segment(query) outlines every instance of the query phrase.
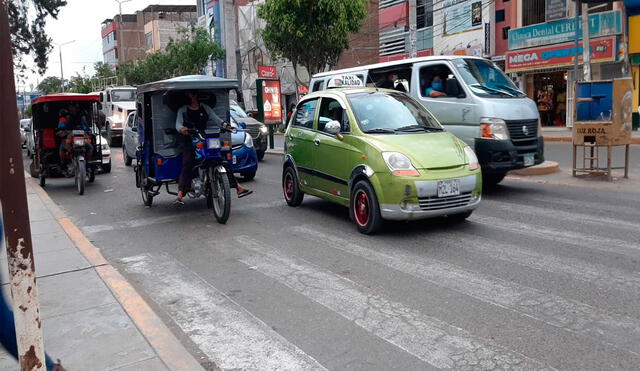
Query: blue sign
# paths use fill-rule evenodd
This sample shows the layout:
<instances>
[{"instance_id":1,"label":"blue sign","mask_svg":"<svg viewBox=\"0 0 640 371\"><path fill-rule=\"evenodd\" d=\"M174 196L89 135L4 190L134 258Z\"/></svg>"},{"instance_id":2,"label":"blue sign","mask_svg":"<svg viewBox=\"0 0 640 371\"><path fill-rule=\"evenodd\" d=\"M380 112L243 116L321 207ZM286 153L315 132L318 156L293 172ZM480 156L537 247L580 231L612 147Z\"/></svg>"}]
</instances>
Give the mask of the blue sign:
<instances>
[{"instance_id":1,"label":"blue sign","mask_svg":"<svg viewBox=\"0 0 640 371\"><path fill-rule=\"evenodd\" d=\"M533 25L511 30L509 31L508 40L509 50L514 50L533 47L567 42L575 40L575 19L563 19L561 20ZM593 14L589 16L589 34L591 38L613 35L622 33L622 21L621 10L612 11ZM582 22L578 21L578 38L582 40Z\"/></svg>"}]
</instances>

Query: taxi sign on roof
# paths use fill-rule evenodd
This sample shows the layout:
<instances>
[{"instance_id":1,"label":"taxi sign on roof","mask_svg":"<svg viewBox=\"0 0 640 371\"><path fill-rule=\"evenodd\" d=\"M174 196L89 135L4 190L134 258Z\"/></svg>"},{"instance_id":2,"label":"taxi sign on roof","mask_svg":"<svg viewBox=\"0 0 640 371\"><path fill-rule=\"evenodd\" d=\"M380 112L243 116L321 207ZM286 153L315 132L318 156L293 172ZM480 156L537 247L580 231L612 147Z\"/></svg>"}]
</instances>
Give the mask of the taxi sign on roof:
<instances>
[{"instance_id":1,"label":"taxi sign on roof","mask_svg":"<svg viewBox=\"0 0 640 371\"><path fill-rule=\"evenodd\" d=\"M363 82L359 76L351 74L344 74L342 75L338 75L330 78L327 87L328 88L354 87L360 87L364 86Z\"/></svg>"}]
</instances>

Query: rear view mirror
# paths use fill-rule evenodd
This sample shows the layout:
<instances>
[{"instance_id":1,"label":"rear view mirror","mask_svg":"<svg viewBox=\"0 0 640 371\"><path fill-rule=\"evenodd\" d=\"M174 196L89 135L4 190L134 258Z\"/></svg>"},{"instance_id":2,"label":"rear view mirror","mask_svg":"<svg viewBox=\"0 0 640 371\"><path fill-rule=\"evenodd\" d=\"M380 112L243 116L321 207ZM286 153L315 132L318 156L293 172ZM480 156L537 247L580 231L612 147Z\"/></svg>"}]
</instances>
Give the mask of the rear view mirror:
<instances>
[{"instance_id":1,"label":"rear view mirror","mask_svg":"<svg viewBox=\"0 0 640 371\"><path fill-rule=\"evenodd\" d=\"M458 83L456 78L454 77L448 77L446 81L446 92L447 96L452 97L460 97L460 91Z\"/></svg>"},{"instance_id":2,"label":"rear view mirror","mask_svg":"<svg viewBox=\"0 0 640 371\"><path fill-rule=\"evenodd\" d=\"M341 130L341 126L339 122L334 120L332 120L325 124L324 131L330 134L335 135L339 134Z\"/></svg>"}]
</instances>

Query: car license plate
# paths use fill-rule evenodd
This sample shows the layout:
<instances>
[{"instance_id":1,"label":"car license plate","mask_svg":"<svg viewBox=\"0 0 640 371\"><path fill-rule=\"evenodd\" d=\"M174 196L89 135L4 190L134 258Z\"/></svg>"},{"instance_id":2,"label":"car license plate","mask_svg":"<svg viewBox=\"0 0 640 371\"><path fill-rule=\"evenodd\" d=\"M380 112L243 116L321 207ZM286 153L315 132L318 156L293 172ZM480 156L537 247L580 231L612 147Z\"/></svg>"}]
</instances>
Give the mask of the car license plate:
<instances>
[{"instance_id":1,"label":"car license plate","mask_svg":"<svg viewBox=\"0 0 640 371\"><path fill-rule=\"evenodd\" d=\"M534 153L524 154L524 166L530 166L534 165L535 160Z\"/></svg>"},{"instance_id":2,"label":"car license plate","mask_svg":"<svg viewBox=\"0 0 640 371\"><path fill-rule=\"evenodd\" d=\"M236 155L233 155L232 158L232 164L235 165L237 164L237 159Z\"/></svg>"},{"instance_id":3,"label":"car license plate","mask_svg":"<svg viewBox=\"0 0 640 371\"><path fill-rule=\"evenodd\" d=\"M455 196L460 194L459 179L451 179L449 180L444 180L438 181L437 186L438 197L442 197Z\"/></svg>"}]
</instances>

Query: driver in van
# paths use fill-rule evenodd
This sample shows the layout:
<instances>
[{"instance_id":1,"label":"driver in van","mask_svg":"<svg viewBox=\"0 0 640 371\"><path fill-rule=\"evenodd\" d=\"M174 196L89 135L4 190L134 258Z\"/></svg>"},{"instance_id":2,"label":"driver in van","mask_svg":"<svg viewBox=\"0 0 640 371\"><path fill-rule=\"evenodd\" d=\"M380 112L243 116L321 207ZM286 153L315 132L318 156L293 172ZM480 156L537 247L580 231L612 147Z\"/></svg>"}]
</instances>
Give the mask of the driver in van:
<instances>
[{"instance_id":1,"label":"driver in van","mask_svg":"<svg viewBox=\"0 0 640 371\"><path fill-rule=\"evenodd\" d=\"M85 133L85 148L87 157L91 159L93 150L91 143L91 139L88 133L89 129L88 120L86 115L77 103L70 103L67 109L60 109L60 116L57 129L60 137L65 138L61 143L59 150L61 164L67 164L71 159L72 143L73 139L72 130L83 130Z\"/></svg>"},{"instance_id":2,"label":"driver in van","mask_svg":"<svg viewBox=\"0 0 640 371\"><path fill-rule=\"evenodd\" d=\"M177 112L176 123L176 130L181 134L185 136L182 161L182 167L179 179L179 189L176 203L180 204L184 204L183 199L184 195L189 191L192 179L192 171L195 159L195 150L190 139L189 129L195 129L203 130L206 126L208 121L213 121L215 125L231 130L232 127L215 114L211 107L199 101L197 92L189 91L186 95L190 103L181 107ZM226 169L231 187L236 189L238 198L246 197L254 192L240 185L237 181L229 165L225 161L223 164Z\"/></svg>"},{"instance_id":3,"label":"driver in van","mask_svg":"<svg viewBox=\"0 0 640 371\"><path fill-rule=\"evenodd\" d=\"M447 95L443 90L443 86L442 79L439 75L435 75L433 79L430 87L426 89L426 96L435 98L440 97L446 97Z\"/></svg>"}]
</instances>

